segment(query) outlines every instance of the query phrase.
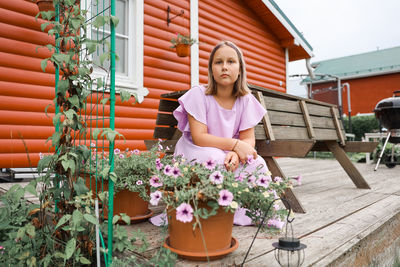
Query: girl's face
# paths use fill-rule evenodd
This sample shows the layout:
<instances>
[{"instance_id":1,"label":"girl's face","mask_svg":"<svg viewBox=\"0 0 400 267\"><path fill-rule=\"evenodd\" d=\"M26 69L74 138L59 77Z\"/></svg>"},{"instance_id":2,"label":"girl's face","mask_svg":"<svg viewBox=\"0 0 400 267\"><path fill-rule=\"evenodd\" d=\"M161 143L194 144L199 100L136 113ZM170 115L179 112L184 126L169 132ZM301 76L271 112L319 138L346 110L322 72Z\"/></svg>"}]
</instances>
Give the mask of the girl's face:
<instances>
[{"instance_id":1,"label":"girl's face","mask_svg":"<svg viewBox=\"0 0 400 267\"><path fill-rule=\"evenodd\" d=\"M238 56L235 50L228 46L224 45L215 52L214 57L212 63L212 73L215 81L217 85L226 86L233 86L238 77L240 73L240 65Z\"/></svg>"}]
</instances>

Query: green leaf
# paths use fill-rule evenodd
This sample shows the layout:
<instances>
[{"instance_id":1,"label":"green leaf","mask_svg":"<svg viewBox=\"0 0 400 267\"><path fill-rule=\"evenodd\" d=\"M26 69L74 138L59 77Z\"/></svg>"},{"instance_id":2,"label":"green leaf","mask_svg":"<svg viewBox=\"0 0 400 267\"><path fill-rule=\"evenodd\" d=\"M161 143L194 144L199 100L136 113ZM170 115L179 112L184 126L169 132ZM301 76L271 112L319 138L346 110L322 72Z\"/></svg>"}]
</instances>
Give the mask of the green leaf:
<instances>
[{"instance_id":1,"label":"green leaf","mask_svg":"<svg viewBox=\"0 0 400 267\"><path fill-rule=\"evenodd\" d=\"M54 256L60 258L65 258L65 254L62 253L57 251L57 252L54 253Z\"/></svg>"},{"instance_id":2,"label":"green leaf","mask_svg":"<svg viewBox=\"0 0 400 267\"><path fill-rule=\"evenodd\" d=\"M91 54L95 52L97 48L97 43L92 41L93 42L87 42L86 46L88 50L88 54Z\"/></svg>"},{"instance_id":3,"label":"green leaf","mask_svg":"<svg viewBox=\"0 0 400 267\"><path fill-rule=\"evenodd\" d=\"M103 129L97 128L95 129L94 129L92 134L93 138L93 139L97 140L98 138L98 136Z\"/></svg>"},{"instance_id":4,"label":"green leaf","mask_svg":"<svg viewBox=\"0 0 400 267\"><path fill-rule=\"evenodd\" d=\"M102 66L104 62L107 58L108 60L110 59L110 55L109 52L108 52L101 54L99 58L100 59L100 63Z\"/></svg>"},{"instance_id":5,"label":"green leaf","mask_svg":"<svg viewBox=\"0 0 400 267\"><path fill-rule=\"evenodd\" d=\"M75 182L73 186L74 186L74 190L76 191L77 195L81 195L86 194L89 190L86 186L83 179L80 177L79 176L76 182Z\"/></svg>"},{"instance_id":6,"label":"green leaf","mask_svg":"<svg viewBox=\"0 0 400 267\"><path fill-rule=\"evenodd\" d=\"M53 125L56 126L60 121L60 119L62 115L62 113L57 113L53 118Z\"/></svg>"},{"instance_id":7,"label":"green leaf","mask_svg":"<svg viewBox=\"0 0 400 267\"><path fill-rule=\"evenodd\" d=\"M104 106L105 106L109 99L110 98L104 98L99 102Z\"/></svg>"},{"instance_id":8,"label":"green leaf","mask_svg":"<svg viewBox=\"0 0 400 267\"><path fill-rule=\"evenodd\" d=\"M51 23L49 22L44 22L46 23L42 23L41 26L41 31L44 31L46 27Z\"/></svg>"},{"instance_id":9,"label":"green leaf","mask_svg":"<svg viewBox=\"0 0 400 267\"><path fill-rule=\"evenodd\" d=\"M60 80L58 83L58 90L57 92L64 96L69 87L69 83L68 80Z\"/></svg>"},{"instance_id":10,"label":"green leaf","mask_svg":"<svg viewBox=\"0 0 400 267\"><path fill-rule=\"evenodd\" d=\"M76 240L77 239L73 238L69 240L66 245L65 254L65 259L69 259L73 254L75 250L76 246Z\"/></svg>"},{"instance_id":11,"label":"green leaf","mask_svg":"<svg viewBox=\"0 0 400 267\"><path fill-rule=\"evenodd\" d=\"M17 237L18 239L22 238L25 234L25 228L19 228L17 233Z\"/></svg>"},{"instance_id":12,"label":"green leaf","mask_svg":"<svg viewBox=\"0 0 400 267\"><path fill-rule=\"evenodd\" d=\"M113 216L112 224L116 224L119 220L121 217L118 215L114 215L116 216Z\"/></svg>"},{"instance_id":13,"label":"green leaf","mask_svg":"<svg viewBox=\"0 0 400 267\"><path fill-rule=\"evenodd\" d=\"M116 132L110 131L109 131L106 136L107 138L107 140L112 141L114 141L117 134Z\"/></svg>"},{"instance_id":14,"label":"green leaf","mask_svg":"<svg viewBox=\"0 0 400 267\"><path fill-rule=\"evenodd\" d=\"M48 58L46 58L42 60L41 63L41 68L44 73L47 66Z\"/></svg>"},{"instance_id":15,"label":"green leaf","mask_svg":"<svg viewBox=\"0 0 400 267\"><path fill-rule=\"evenodd\" d=\"M79 109L80 107L80 100L78 96L76 95L74 95L70 97L69 96L68 100L71 104Z\"/></svg>"},{"instance_id":16,"label":"green leaf","mask_svg":"<svg viewBox=\"0 0 400 267\"><path fill-rule=\"evenodd\" d=\"M114 24L114 27L118 27L117 26L119 22L119 18L115 16L111 16L110 18L112 23Z\"/></svg>"},{"instance_id":17,"label":"green leaf","mask_svg":"<svg viewBox=\"0 0 400 267\"><path fill-rule=\"evenodd\" d=\"M49 168L48 167L53 158L53 156L51 155L47 155L45 156L41 159L39 160L37 168L38 172L38 173L42 173L45 168Z\"/></svg>"},{"instance_id":18,"label":"green leaf","mask_svg":"<svg viewBox=\"0 0 400 267\"><path fill-rule=\"evenodd\" d=\"M70 109L64 112L64 113L67 118L68 119L72 121L72 119L73 121L76 116L77 118L77 113L74 111L76 110Z\"/></svg>"},{"instance_id":19,"label":"green leaf","mask_svg":"<svg viewBox=\"0 0 400 267\"><path fill-rule=\"evenodd\" d=\"M79 259L82 264L86 264L87 265L92 263L87 259L85 257L81 256Z\"/></svg>"},{"instance_id":20,"label":"green leaf","mask_svg":"<svg viewBox=\"0 0 400 267\"><path fill-rule=\"evenodd\" d=\"M95 225L99 225L97 220L93 215L89 214L85 214L82 216L86 219L85 220Z\"/></svg>"},{"instance_id":21,"label":"green leaf","mask_svg":"<svg viewBox=\"0 0 400 267\"><path fill-rule=\"evenodd\" d=\"M128 90L120 89L120 97L122 102L129 101L129 100L131 97L131 96L130 92L126 91Z\"/></svg>"},{"instance_id":22,"label":"green leaf","mask_svg":"<svg viewBox=\"0 0 400 267\"><path fill-rule=\"evenodd\" d=\"M115 183L116 183L118 178L115 172L110 172L109 177L109 179L113 181Z\"/></svg>"},{"instance_id":23,"label":"green leaf","mask_svg":"<svg viewBox=\"0 0 400 267\"><path fill-rule=\"evenodd\" d=\"M36 234L35 229L35 228L32 224L28 224L26 227L26 233L32 238L34 238Z\"/></svg>"},{"instance_id":24,"label":"green leaf","mask_svg":"<svg viewBox=\"0 0 400 267\"><path fill-rule=\"evenodd\" d=\"M70 161L68 160L62 160L61 163L65 171L67 171L70 167L69 163L70 165Z\"/></svg>"},{"instance_id":25,"label":"green leaf","mask_svg":"<svg viewBox=\"0 0 400 267\"><path fill-rule=\"evenodd\" d=\"M72 220L74 224L75 225L79 225L81 222L83 218L83 214L78 210L74 210L73 214L72 215Z\"/></svg>"},{"instance_id":26,"label":"green leaf","mask_svg":"<svg viewBox=\"0 0 400 267\"><path fill-rule=\"evenodd\" d=\"M70 20L70 25L71 23L72 28L76 30L79 29L79 28L81 24L81 20L79 19L74 18Z\"/></svg>"},{"instance_id":27,"label":"green leaf","mask_svg":"<svg viewBox=\"0 0 400 267\"><path fill-rule=\"evenodd\" d=\"M105 16L98 15L100 16L97 16L95 20L92 24L94 27L99 28L105 25L106 21L106 20Z\"/></svg>"},{"instance_id":28,"label":"green leaf","mask_svg":"<svg viewBox=\"0 0 400 267\"><path fill-rule=\"evenodd\" d=\"M97 89L102 88L104 85L102 78L97 78L96 81L97 85Z\"/></svg>"},{"instance_id":29,"label":"green leaf","mask_svg":"<svg viewBox=\"0 0 400 267\"><path fill-rule=\"evenodd\" d=\"M57 229L59 227L64 224L68 221L70 220L71 216L70 214L67 214L65 215L60 219L55 228Z\"/></svg>"},{"instance_id":30,"label":"green leaf","mask_svg":"<svg viewBox=\"0 0 400 267\"><path fill-rule=\"evenodd\" d=\"M124 222L128 225L130 224L130 218L127 214L123 213L122 215L121 213L121 217Z\"/></svg>"},{"instance_id":31,"label":"green leaf","mask_svg":"<svg viewBox=\"0 0 400 267\"><path fill-rule=\"evenodd\" d=\"M31 184L27 184L29 185L25 186L25 191L29 192L30 193L35 196L37 196L37 192L35 187Z\"/></svg>"}]
</instances>

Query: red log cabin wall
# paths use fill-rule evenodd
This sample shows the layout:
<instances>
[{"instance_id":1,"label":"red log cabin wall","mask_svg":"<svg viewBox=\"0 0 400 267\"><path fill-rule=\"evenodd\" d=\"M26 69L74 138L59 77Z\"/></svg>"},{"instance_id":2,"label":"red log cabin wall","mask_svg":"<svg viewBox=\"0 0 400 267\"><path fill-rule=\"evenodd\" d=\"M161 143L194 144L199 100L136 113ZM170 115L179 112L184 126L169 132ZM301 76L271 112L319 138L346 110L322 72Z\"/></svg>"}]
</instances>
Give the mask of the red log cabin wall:
<instances>
[{"instance_id":1,"label":"red log cabin wall","mask_svg":"<svg viewBox=\"0 0 400 267\"><path fill-rule=\"evenodd\" d=\"M200 83L207 83L207 67L209 54L214 46L222 40L227 40L235 42L241 49L244 55L247 67L247 74L248 82L256 85L275 90L286 92L286 72L284 50L281 46L278 40L261 20L245 3L247 1L233 0L225 1L203 0L199 0L199 35L201 43L199 48L200 60Z\"/></svg>"},{"instance_id":2,"label":"red log cabin wall","mask_svg":"<svg viewBox=\"0 0 400 267\"><path fill-rule=\"evenodd\" d=\"M396 90L400 90L400 73L395 73L393 74L388 74L348 80L342 80L341 83L350 83L351 99L351 106L352 116L359 114L372 113L377 103L384 98L391 97ZM330 91L328 92L315 94L313 98L322 101L334 104L337 104L337 91ZM329 83L324 83L322 84L313 84L312 86L313 90L335 86L337 84ZM343 113L348 114L347 90L343 94Z\"/></svg>"},{"instance_id":3,"label":"red log cabin wall","mask_svg":"<svg viewBox=\"0 0 400 267\"><path fill-rule=\"evenodd\" d=\"M50 42L51 38L40 30L41 20L36 21L37 7L32 1L18 0L0 0L0 168L35 167L39 159L39 153L51 153L50 146L44 142L54 131L51 117L54 116L54 108L48 108L48 118L44 112L46 106L51 103L54 96L54 68L48 65L46 74L40 69L40 60L51 55L47 49L36 47ZM130 148L145 149L144 140L152 138L161 93L190 89L190 57L180 58L171 47L170 39L177 33L190 34L190 0L173 1L145 0L144 8L144 85L149 91L143 102L134 106L129 103L121 103L117 96L115 128L126 137L126 142L119 140L115 145L121 149ZM279 41L243 1L235 0L223 1L199 0L200 80L201 85L207 83L207 60L212 47L222 40L231 40L238 44L244 53L247 66L248 82L275 90L286 92L286 81L284 49L279 45ZM166 12L168 5L175 11L184 10L184 15L174 19L168 28L166 21ZM105 115L110 114L107 107Z\"/></svg>"}]
</instances>

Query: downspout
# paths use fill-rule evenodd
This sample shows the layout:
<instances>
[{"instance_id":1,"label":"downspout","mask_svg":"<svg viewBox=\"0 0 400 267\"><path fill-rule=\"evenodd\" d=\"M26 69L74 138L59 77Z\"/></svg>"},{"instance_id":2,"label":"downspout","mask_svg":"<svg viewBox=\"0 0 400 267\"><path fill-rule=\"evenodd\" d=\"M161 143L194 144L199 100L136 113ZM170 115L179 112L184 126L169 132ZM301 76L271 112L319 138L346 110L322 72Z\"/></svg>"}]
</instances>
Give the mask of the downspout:
<instances>
[{"instance_id":1,"label":"downspout","mask_svg":"<svg viewBox=\"0 0 400 267\"><path fill-rule=\"evenodd\" d=\"M306 58L308 59L305 59L306 65L307 70L309 74L310 79L311 77L310 86L307 86L308 94L309 98L311 99L313 98L312 87L312 80L316 79L315 78L315 75L311 66L310 62L310 58Z\"/></svg>"},{"instance_id":2,"label":"downspout","mask_svg":"<svg viewBox=\"0 0 400 267\"><path fill-rule=\"evenodd\" d=\"M343 88L346 87L347 91L347 96L348 108L349 124L349 132L352 133L351 118L351 103L350 94L351 96L350 91L350 84L348 83L343 83Z\"/></svg>"}]
</instances>

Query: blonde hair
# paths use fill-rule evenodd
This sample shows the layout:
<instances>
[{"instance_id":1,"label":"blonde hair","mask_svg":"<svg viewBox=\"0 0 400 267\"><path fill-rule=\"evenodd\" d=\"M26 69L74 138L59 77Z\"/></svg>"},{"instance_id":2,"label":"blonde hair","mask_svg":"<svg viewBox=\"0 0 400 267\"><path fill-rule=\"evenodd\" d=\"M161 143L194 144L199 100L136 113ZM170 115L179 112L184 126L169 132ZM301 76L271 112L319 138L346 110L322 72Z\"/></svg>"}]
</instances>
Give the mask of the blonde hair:
<instances>
[{"instance_id":1,"label":"blonde hair","mask_svg":"<svg viewBox=\"0 0 400 267\"><path fill-rule=\"evenodd\" d=\"M224 46L228 46L232 48L236 51L238 57L239 63L239 75L236 81L235 81L232 94L237 97L239 96L243 96L249 93L250 91L247 84L246 73L246 69L244 60L243 55L239 47L232 42L228 41L222 41L213 48L210 55L208 65L208 81L207 88L205 94L210 95L217 95L217 84L213 76L212 69L212 64L216 51L220 48Z\"/></svg>"}]
</instances>

